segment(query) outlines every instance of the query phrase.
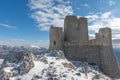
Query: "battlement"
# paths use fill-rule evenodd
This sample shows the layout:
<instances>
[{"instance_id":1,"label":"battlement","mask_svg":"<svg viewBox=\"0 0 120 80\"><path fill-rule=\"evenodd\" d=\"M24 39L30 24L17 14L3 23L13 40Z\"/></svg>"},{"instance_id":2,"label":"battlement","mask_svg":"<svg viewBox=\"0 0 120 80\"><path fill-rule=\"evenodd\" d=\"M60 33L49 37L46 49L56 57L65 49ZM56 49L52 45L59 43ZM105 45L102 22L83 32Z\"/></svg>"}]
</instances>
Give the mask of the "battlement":
<instances>
[{"instance_id":1,"label":"battlement","mask_svg":"<svg viewBox=\"0 0 120 80\"><path fill-rule=\"evenodd\" d=\"M120 70L118 66L118 61L117 63L116 57L113 51L112 45L111 30L110 28L100 28L98 32L98 33L95 34L95 39L93 39L89 40L88 31L88 29L87 18L83 17L77 18L78 17L71 15L69 15L65 17L64 24L64 33L62 29L63 28L57 27L50 27L50 44L49 49L52 50L56 49L59 50L63 50L65 54L65 57L69 60L74 60L79 61L77 60L84 61L91 63L97 64L104 73L113 78L120 78Z\"/></svg>"}]
</instances>

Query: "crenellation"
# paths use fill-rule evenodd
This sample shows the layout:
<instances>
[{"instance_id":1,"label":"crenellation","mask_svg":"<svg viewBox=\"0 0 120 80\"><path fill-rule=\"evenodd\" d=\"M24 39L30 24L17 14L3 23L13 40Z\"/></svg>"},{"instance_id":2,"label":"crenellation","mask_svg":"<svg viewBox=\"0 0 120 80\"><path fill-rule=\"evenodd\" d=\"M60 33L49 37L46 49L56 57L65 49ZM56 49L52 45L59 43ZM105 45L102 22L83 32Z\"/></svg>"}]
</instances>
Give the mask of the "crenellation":
<instances>
[{"instance_id":1,"label":"crenellation","mask_svg":"<svg viewBox=\"0 0 120 80\"><path fill-rule=\"evenodd\" d=\"M98 33L95 34L95 39L93 39L89 40L88 31L88 29L87 18L82 17L78 18L75 16L69 15L65 17L64 24L64 33L62 29L63 28L57 27L51 27L50 30L50 45L49 49L52 50L56 49L59 50L63 50L65 54L65 56L68 60L72 60L79 61L79 60L84 62L93 63L99 66L101 70L104 73L109 76L113 78L120 78L120 69L119 69L117 60L112 47L112 42L111 29L109 28L100 28Z\"/></svg>"}]
</instances>

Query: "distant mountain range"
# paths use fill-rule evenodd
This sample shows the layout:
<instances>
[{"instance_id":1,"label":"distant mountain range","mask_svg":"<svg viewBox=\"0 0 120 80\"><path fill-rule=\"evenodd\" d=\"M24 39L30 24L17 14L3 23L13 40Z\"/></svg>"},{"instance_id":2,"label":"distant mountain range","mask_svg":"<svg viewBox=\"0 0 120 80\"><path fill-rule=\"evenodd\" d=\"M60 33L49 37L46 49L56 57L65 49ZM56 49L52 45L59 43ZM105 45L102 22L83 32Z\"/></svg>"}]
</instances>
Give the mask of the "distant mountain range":
<instances>
[{"instance_id":1,"label":"distant mountain range","mask_svg":"<svg viewBox=\"0 0 120 80\"><path fill-rule=\"evenodd\" d=\"M14 54L22 51L27 52L31 52L35 54L40 54L41 52L44 53L42 52L47 51L47 49L42 47L32 45L30 46L22 46L16 47L18 46L14 47L13 47L5 45L0 45L0 59L2 59L6 58L6 55ZM9 56L8 55L8 57L9 57Z\"/></svg>"},{"instance_id":2,"label":"distant mountain range","mask_svg":"<svg viewBox=\"0 0 120 80\"><path fill-rule=\"evenodd\" d=\"M33 45L27 46L25 46L13 47L6 45L0 45L0 59L4 59L6 56L7 55L14 54L21 51L31 52L35 54L40 54L47 51L47 49L42 47ZM120 47L115 47L114 50L115 53L119 63L120 65Z\"/></svg>"},{"instance_id":3,"label":"distant mountain range","mask_svg":"<svg viewBox=\"0 0 120 80\"><path fill-rule=\"evenodd\" d=\"M117 59L120 65L120 48L114 48L114 51L116 55Z\"/></svg>"}]
</instances>

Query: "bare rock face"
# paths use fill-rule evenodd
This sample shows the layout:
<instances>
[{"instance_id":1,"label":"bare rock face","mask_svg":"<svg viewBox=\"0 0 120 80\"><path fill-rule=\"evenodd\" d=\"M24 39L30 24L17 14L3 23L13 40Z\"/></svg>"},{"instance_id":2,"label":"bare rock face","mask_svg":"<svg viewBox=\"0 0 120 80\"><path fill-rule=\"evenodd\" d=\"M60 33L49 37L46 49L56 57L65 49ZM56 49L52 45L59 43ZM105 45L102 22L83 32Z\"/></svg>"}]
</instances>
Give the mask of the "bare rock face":
<instances>
[{"instance_id":1,"label":"bare rock face","mask_svg":"<svg viewBox=\"0 0 120 80\"><path fill-rule=\"evenodd\" d=\"M29 72L30 69L34 67L33 59L34 61L35 57L33 54L34 53L28 52L18 52L20 53L16 53L12 58L6 59L2 65L2 68L0 70L0 79L4 79L2 80L6 79L5 80L10 78L11 77L15 76L19 74L21 74L21 75L26 73Z\"/></svg>"},{"instance_id":2,"label":"bare rock face","mask_svg":"<svg viewBox=\"0 0 120 80\"><path fill-rule=\"evenodd\" d=\"M74 65L71 63L61 63L65 66L63 67L75 69Z\"/></svg>"},{"instance_id":3,"label":"bare rock face","mask_svg":"<svg viewBox=\"0 0 120 80\"><path fill-rule=\"evenodd\" d=\"M60 51L54 50L53 49L50 53L52 54L49 55L62 59L66 59L64 55L63 51L59 50Z\"/></svg>"},{"instance_id":4,"label":"bare rock face","mask_svg":"<svg viewBox=\"0 0 120 80\"><path fill-rule=\"evenodd\" d=\"M95 75L92 79L93 80L113 80L111 79L110 78L106 76L101 74L99 74Z\"/></svg>"}]
</instances>

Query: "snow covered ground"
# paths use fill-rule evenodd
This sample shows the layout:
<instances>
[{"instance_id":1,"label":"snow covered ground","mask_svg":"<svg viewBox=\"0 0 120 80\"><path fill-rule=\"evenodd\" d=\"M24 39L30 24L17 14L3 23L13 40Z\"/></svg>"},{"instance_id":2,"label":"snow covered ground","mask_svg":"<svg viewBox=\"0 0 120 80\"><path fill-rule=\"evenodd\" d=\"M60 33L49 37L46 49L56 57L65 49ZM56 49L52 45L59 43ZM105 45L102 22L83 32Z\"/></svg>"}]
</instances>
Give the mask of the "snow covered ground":
<instances>
[{"instance_id":1,"label":"snow covered ground","mask_svg":"<svg viewBox=\"0 0 120 80\"><path fill-rule=\"evenodd\" d=\"M1 63L5 60L4 59L0 59L0 64L3 64Z\"/></svg>"},{"instance_id":2,"label":"snow covered ground","mask_svg":"<svg viewBox=\"0 0 120 80\"><path fill-rule=\"evenodd\" d=\"M64 56L64 53L61 51L55 51L51 52L39 55L34 58L34 55L30 54L24 54L20 56L20 61L17 60L19 58L17 58L16 57L16 61L12 62L10 61L6 61L6 64L3 64L8 66L1 67L3 68L1 69L0 72L1 77L0 78L4 80L4 79L17 80L113 80L108 77L100 72L97 66L89 65L87 62L83 62L85 63L79 61L77 62L71 61L73 62L68 61ZM34 64L29 64L29 62L33 62ZM29 69L27 68L31 69L27 72L28 71L24 71ZM31 67L29 68L29 66L31 65L34 67ZM21 67L20 64L22 64L22 65ZM26 57L29 56L29 58ZM27 60L31 59L30 60L30 61ZM23 63L24 63L25 63L24 66ZM23 73L24 72L26 73Z\"/></svg>"},{"instance_id":3,"label":"snow covered ground","mask_svg":"<svg viewBox=\"0 0 120 80\"><path fill-rule=\"evenodd\" d=\"M3 63L4 59L0 59L0 67L2 63Z\"/></svg>"}]
</instances>

